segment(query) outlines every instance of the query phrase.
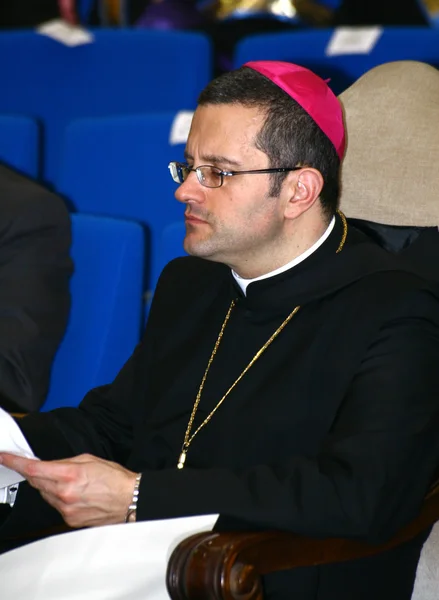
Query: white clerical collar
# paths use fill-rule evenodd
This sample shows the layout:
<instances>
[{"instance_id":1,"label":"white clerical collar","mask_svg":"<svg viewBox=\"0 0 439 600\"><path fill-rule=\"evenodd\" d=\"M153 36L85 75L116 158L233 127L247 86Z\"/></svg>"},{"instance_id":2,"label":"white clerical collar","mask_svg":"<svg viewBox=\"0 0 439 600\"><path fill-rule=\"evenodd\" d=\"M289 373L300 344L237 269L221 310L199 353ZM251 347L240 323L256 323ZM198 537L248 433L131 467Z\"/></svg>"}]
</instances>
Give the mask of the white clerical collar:
<instances>
[{"instance_id":1,"label":"white clerical collar","mask_svg":"<svg viewBox=\"0 0 439 600\"><path fill-rule=\"evenodd\" d=\"M294 259L286 264L268 273L252 279L246 279L239 276L236 272L232 270L232 274L245 296L246 294L246 290L248 285L253 282L269 278L288 270L294 267L307 258L313 253L326 241L333 229L335 224L335 216L334 216L325 232L311 247Z\"/></svg>"}]
</instances>

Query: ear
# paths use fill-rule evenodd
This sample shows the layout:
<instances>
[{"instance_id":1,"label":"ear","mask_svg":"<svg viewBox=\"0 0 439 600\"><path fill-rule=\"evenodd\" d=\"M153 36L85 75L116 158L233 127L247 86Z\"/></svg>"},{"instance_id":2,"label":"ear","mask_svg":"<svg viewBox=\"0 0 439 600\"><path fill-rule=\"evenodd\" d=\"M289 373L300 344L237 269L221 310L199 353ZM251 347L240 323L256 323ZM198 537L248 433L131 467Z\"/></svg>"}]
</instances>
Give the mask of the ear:
<instances>
[{"instance_id":1,"label":"ear","mask_svg":"<svg viewBox=\"0 0 439 600\"><path fill-rule=\"evenodd\" d=\"M287 194L287 202L285 208L285 218L290 219L296 218L311 208L319 198L324 184L323 178L321 174L317 169L305 167L301 170L292 172L290 177L286 181L285 191Z\"/></svg>"}]
</instances>

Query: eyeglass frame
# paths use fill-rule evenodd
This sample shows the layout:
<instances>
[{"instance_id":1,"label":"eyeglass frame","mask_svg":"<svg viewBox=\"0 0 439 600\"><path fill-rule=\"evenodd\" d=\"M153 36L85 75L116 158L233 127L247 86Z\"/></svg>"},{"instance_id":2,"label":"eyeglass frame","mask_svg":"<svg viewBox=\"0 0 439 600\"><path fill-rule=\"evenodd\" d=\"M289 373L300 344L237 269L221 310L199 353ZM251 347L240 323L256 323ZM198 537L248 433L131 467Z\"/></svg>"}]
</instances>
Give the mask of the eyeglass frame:
<instances>
[{"instance_id":1,"label":"eyeglass frame","mask_svg":"<svg viewBox=\"0 0 439 600\"><path fill-rule=\"evenodd\" d=\"M179 169L183 168L189 172L195 172L197 176L197 179L202 186L211 189L215 189L221 187L224 182L224 177L230 177L243 174L254 174L279 173L293 171L302 169L303 166L280 168L258 169L254 170L232 171L226 171L212 165L201 165L195 168L190 168L187 164L176 161L171 161L168 165L173 181L181 185L186 179L182 181L174 179L172 172L173 165L175 168L175 172L178 174ZM204 167L208 167L211 169L217 169L217 173L220 177L220 183L216 186L209 186L201 181L201 174L199 170Z\"/></svg>"}]
</instances>

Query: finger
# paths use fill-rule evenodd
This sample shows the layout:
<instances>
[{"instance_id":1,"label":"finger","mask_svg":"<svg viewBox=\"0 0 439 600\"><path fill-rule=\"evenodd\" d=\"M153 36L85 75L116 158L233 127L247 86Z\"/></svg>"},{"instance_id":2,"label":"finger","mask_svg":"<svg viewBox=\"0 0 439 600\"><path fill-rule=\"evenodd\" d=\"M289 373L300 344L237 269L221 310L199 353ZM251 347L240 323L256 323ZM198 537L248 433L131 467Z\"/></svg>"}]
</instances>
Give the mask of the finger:
<instances>
[{"instance_id":1,"label":"finger","mask_svg":"<svg viewBox=\"0 0 439 600\"><path fill-rule=\"evenodd\" d=\"M31 459L8 453L0 453L0 463L9 468L19 473L27 479L34 478L47 479L53 481L65 480L67 481L73 478L72 469L70 465L59 461L42 461L35 459Z\"/></svg>"},{"instance_id":2,"label":"finger","mask_svg":"<svg viewBox=\"0 0 439 600\"><path fill-rule=\"evenodd\" d=\"M24 476L26 476L34 463L39 461L35 459L32 459L9 453L5 452L0 452L0 464L6 467L19 473Z\"/></svg>"}]
</instances>

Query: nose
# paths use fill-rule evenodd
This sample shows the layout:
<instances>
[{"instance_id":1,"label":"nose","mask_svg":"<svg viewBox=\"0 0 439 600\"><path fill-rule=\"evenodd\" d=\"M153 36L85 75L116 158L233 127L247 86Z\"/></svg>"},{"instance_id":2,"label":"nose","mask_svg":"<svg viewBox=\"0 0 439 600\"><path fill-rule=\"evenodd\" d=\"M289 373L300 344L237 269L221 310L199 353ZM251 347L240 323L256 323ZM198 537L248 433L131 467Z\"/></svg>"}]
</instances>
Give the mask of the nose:
<instances>
[{"instance_id":1,"label":"nose","mask_svg":"<svg viewBox=\"0 0 439 600\"><path fill-rule=\"evenodd\" d=\"M186 180L181 184L179 186L175 192L175 197L179 202L186 203L198 203L203 202L204 198L204 188L199 182L197 176L195 172L190 172Z\"/></svg>"}]
</instances>

